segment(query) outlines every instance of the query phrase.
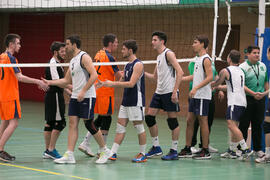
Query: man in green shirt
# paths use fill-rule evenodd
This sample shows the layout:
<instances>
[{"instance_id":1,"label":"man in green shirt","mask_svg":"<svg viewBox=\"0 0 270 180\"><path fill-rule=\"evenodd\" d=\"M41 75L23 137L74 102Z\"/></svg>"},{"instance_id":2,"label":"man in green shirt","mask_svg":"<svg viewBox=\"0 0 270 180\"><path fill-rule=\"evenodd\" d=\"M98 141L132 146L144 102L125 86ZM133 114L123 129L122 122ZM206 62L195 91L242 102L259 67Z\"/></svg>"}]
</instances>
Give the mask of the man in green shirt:
<instances>
[{"instance_id":1,"label":"man in green shirt","mask_svg":"<svg viewBox=\"0 0 270 180\"><path fill-rule=\"evenodd\" d=\"M247 49L247 60L240 65L240 69L241 68L245 74L245 89L247 101L247 107L244 114L240 119L239 129L241 130L246 141L247 138L247 131L251 122L252 132L253 150L255 151L258 157L265 155L261 149L261 138L262 130L261 126L264 119L265 107L265 97L266 93L262 93L269 89L268 77L267 73L267 69L264 63L260 61L260 51L259 47L255 46L249 46Z\"/></svg>"}]
</instances>

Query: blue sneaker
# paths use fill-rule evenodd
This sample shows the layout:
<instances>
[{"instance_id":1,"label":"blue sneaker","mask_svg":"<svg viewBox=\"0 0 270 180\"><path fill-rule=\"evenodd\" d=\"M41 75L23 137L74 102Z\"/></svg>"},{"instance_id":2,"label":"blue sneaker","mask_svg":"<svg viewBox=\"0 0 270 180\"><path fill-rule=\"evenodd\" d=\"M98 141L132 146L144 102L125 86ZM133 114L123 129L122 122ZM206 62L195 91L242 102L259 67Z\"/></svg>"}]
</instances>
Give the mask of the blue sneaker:
<instances>
[{"instance_id":1,"label":"blue sneaker","mask_svg":"<svg viewBox=\"0 0 270 180\"><path fill-rule=\"evenodd\" d=\"M117 160L117 154L115 152L109 159L113 161Z\"/></svg>"},{"instance_id":2,"label":"blue sneaker","mask_svg":"<svg viewBox=\"0 0 270 180\"><path fill-rule=\"evenodd\" d=\"M178 156L177 151L172 149L171 148L168 154L161 157L162 160L178 160L179 159Z\"/></svg>"},{"instance_id":3,"label":"blue sneaker","mask_svg":"<svg viewBox=\"0 0 270 180\"><path fill-rule=\"evenodd\" d=\"M46 152L45 150L45 155L50 158L56 160L54 159L58 159L62 157L55 148L53 151L48 151Z\"/></svg>"},{"instance_id":4,"label":"blue sneaker","mask_svg":"<svg viewBox=\"0 0 270 180\"><path fill-rule=\"evenodd\" d=\"M148 153L145 154L147 155L145 155L147 158L155 156L159 156L163 154L162 150L160 146L152 146L150 150L149 149Z\"/></svg>"},{"instance_id":5,"label":"blue sneaker","mask_svg":"<svg viewBox=\"0 0 270 180\"><path fill-rule=\"evenodd\" d=\"M139 153L139 155L138 153L134 159L132 159L132 162L138 163L145 162L147 161L147 157L141 153Z\"/></svg>"}]
</instances>

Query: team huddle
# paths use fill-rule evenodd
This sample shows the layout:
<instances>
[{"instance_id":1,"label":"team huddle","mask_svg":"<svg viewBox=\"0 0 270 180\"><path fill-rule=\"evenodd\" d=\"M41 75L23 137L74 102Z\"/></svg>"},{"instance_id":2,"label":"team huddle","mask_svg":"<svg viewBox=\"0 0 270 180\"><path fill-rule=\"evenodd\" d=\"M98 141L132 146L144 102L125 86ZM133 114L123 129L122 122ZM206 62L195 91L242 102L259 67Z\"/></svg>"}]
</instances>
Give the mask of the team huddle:
<instances>
[{"instance_id":1,"label":"team huddle","mask_svg":"<svg viewBox=\"0 0 270 180\"><path fill-rule=\"evenodd\" d=\"M43 158L53 159L56 164L72 164L76 163L74 151L78 137L78 128L79 120L83 119L85 127L88 131L78 149L90 157L97 156L90 148L90 142L93 136L99 147L96 163L103 164L109 160L116 161L118 150L125 137L127 123L131 121L138 135L139 147L139 152L131 161L139 164L154 156L161 156L161 160L176 160L180 158L211 159L211 152L218 152L209 145L209 137L215 108L213 95L217 90L220 98L225 97L223 92L227 92L227 105L226 118L230 136L230 141L228 150L220 155L223 158L246 160L255 152L257 163L270 162L270 104L268 104L265 118L265 102L266 96L270 97L267 70L266 66L259 59L260 49L256 46L248 46L247 51L247 60L240 65L240 53L235 50L231 50L227 58L228 67L221 70L219 74L216 72L214 62L207 53L209 41L205 35L199 35L195 37L192 46L196 56L189 66L190 75L186 76L177 60L174 52L166 47L167 35L160 31L154 31L152 35L152 47L157 53L157 64L153 73L145 72L143 62L135 56L138 49L136 40L127 40L123 42L121 51L124 59L129 61L121 72L117 65L94 66L92 58L85 52L81 50L81 42L80 37L75 35L67 38L65 43L54 41L50 49L53 55L49 62L51 66L46 69L44 79L39 80L23 75L19 67L1 67L0 72L0 116L1 120L0 131L0 160L8 162L14 161L15 157L4 151L4 146L15 130L21 117L21 110L19 98L18 82L37 84L39 88L45 91L45 124L44 128L45 150L43 154ZM180 110L179 101L180 82L190 82L189 105L187 117L186 136L185 146L178 153L178 142L180 131L177 115ZM160 109L166 112L168 126L171 131L171 146L167 154L163 155L158 136L158 126L155 118ZM112 54L118 48L118 40L115 34L106 34L103 38L103 48L94 56L94 62L116 62ZM6 51L0 55L0 64L18 64L17 60L13 55L20 51L20 36L16 34L8 34L5 38ZM124 88L121 105L118 112L115 137L111 150L106 146L108 133L110 128L114 109L114 87ZM56 149L56 143L61 131L66 127L64 92L70 96L68 111L69 122L67 150L62 157ZM145 79L154 80L157 84L149 106L145 113ZM144 119L152 138L152 147L146 153L146 133L143 123ZM62 67L53 65L65 60L66 54L73 55L66 73ZM253 151L246 144L248 127L251 123L252 130ZM200 149L195 149L198 126L200 128L201 138ZM265 138L265 154L262 150L261 143L262 123L264 128ZM267 48L267 56L270 61L270 48ZM95 120L93 114L98 114Z\"/></svg>"}]
</instances>

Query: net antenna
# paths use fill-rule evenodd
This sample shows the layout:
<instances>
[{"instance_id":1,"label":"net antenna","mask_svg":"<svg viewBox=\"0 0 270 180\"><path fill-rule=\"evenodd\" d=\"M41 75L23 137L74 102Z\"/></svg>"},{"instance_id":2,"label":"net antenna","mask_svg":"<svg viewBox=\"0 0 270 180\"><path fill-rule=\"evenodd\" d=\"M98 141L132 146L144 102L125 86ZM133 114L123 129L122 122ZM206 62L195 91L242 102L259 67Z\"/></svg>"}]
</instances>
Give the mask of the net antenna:
<instances>
[{"instance_id":1,"label":"net antenna","mask_svg":"<svg viewBox=\"0 0 270 180\"><path fill-rule=\"evenodd\" d=\"M226 0L225 2L227 7L227 11L228 27L227 32L225 38L221 49L218 58L217 56L217 60L222 60L221 58L222 56L227 43L231 30L231 6L229 2L229 0Z\"/></svg>"},{"instance_id":2,"label":"net antenna","mask_svg":"<svg viewBox=\"0 0 270 180\"><path fill-rule=\"evenodd\" d=\"M259 9L258 26L258 45L261 50L263 49L264 32L265 30L265 9L267 1L268 1L268 5L269 4L269 0L259 0ZM260 51L260 60L262 56L262 51Z\"/></svg>"}]
</instances>

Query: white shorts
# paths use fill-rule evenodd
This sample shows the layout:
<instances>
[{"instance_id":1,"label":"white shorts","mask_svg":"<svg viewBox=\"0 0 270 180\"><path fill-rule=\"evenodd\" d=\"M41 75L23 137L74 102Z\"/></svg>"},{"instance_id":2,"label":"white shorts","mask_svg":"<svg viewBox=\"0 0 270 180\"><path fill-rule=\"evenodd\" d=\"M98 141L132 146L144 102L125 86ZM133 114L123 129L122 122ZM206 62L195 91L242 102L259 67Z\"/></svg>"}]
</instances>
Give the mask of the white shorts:
<instances>
[{"instance_id":1,"label":"white shorts","mask_svg":"<svg viewBox=\"0 0 270 180\"><path fill-rule=\"evenodd\" d=\"M129 121L140 121L144 120L144 115L145 107L133 106L128 107L121 105L119 111L118 118L127 119L129 119Z\"/></svg>"}]
</instances>

